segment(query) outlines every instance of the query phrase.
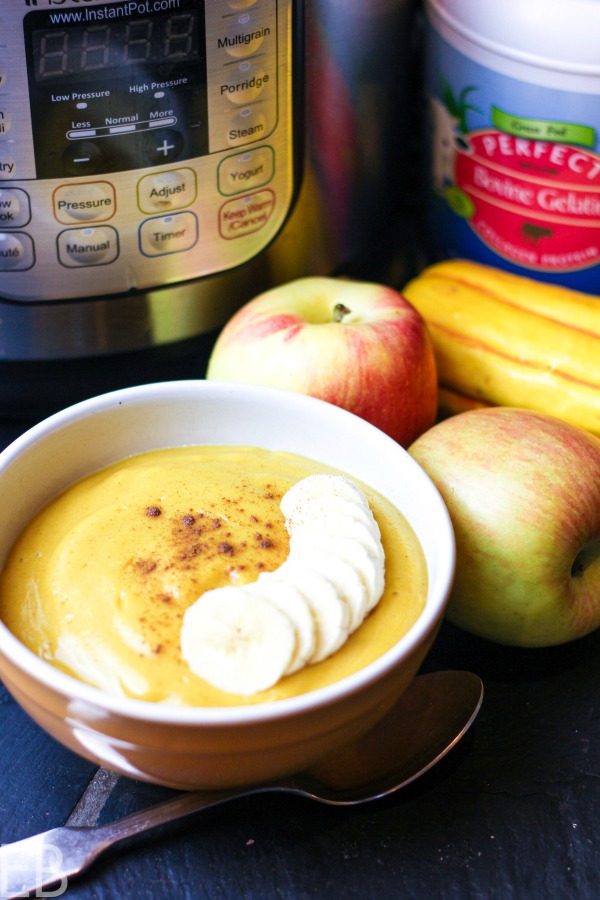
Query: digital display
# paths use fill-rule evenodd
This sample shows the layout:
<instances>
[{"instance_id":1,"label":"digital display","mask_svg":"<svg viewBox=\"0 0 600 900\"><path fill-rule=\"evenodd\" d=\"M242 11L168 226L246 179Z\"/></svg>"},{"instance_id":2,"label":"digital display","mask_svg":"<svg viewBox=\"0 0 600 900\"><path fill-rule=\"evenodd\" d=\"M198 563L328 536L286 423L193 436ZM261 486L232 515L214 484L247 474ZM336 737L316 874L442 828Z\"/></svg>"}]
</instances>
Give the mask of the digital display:
<instances>
[{"instance_id":1,"label":"digital display","mask_svg":"<svg viewBox=\"0 0 600 900\"><path fill-rule=\"evenodd\" d=\"M36 172L39 178L119 172L203 156L208 152L207 65L205 11L203 0L120 0L116 2L57 11L34 9L23 18Z\"/></svg>"},{"instance_id":2,"label":"digital display","mask_svg":"<svg viewBox=\"0 0 600 900\"><path fill-rule=\"evenodd\" d=\"M34 77L37 83L46 83L63 78L91 74L114 68L187 62L199 57L198 43L197 12L193 10L159 18L150 16L133 20L70 26L63 28L40 29L32 31L31 40Z\"/></svg>"}]
</instances>

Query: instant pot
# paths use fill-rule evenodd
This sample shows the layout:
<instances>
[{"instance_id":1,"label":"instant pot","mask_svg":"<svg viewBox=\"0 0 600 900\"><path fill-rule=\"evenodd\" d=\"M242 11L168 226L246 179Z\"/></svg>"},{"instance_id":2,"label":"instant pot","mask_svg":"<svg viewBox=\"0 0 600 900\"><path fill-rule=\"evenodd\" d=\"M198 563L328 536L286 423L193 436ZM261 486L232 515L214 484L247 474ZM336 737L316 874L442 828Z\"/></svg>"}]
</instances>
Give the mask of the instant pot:
<instances>
[{"instance_id":1,"label":"instant pot","mask_svg":"<svg viewBox=\"0 0 600 900\"><path fill-rule=\"evenodd\" d=\"M215 335L237 308L257 293L288 280L310 274L337 274L391 280L403 260L398 256L410 182L406 169L412 131L409 93L414 5L412 0L3 0L0 18L0 409L3 415L34 415L98 392L137 382L181 376L201 376Z\"/></svg>"}]
</instances>

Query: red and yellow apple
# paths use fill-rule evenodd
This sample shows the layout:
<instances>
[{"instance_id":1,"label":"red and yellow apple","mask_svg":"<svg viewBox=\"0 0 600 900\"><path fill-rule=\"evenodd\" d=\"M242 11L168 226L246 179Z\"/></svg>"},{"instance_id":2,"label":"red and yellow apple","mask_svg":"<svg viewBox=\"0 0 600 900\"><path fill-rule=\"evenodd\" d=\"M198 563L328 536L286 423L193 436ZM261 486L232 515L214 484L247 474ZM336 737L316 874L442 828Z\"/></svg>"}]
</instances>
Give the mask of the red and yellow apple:
<instances>
[{"instance_id":1,"label":"red and yellow apple","mask_svg":"<svg viewBox=\"0 0 600 900\"><path fill-rule=\"evenodd\" d=\"M600 439L551 415L511 408L488 408L463 412L434 426L408 449L433 480L447 505L455 532L457 548L456 578L447 609L447 619L468 631L501 644L529 647L553 646L581 637L600 627Z\"/></svg>"},{"instance_id":2,"label":"red and yellow apple","mask_svg":"<svg viewBox=\"0 0 600 900\"><path fill-rule=\"evenodd\" d=\"M265 292L247 303L231 318L217 338L207 369L207 379L244 382L281 387L316 397L351 411L375 425L406 447L434 423L437 405L437 374L431 340L424 319L396 290L374 283L325 277L307 277L290 282Z\"/></svg>"}]
</instances>

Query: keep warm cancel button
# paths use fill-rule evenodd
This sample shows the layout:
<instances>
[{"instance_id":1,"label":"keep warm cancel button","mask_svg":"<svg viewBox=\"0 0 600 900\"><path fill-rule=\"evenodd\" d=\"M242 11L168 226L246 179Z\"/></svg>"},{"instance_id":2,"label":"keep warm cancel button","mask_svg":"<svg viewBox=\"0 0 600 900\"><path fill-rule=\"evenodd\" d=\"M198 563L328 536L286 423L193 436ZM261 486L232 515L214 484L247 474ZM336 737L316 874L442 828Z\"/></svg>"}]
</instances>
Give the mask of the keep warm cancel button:
<instances>
[{"instance_id":1,"label":"keep warm cancel button","mask_svg":"<svg viewBox=\"0 0 600 900\"><path fill-rule=\"evenodd\" d=\"M248 234L256 232L265 226L273 213L275 206L275 194L270 190L264 190L232 200L222 206L219 213L219 228L221 236L226 239L241 238Z\"/></svg>"}]
</instances>

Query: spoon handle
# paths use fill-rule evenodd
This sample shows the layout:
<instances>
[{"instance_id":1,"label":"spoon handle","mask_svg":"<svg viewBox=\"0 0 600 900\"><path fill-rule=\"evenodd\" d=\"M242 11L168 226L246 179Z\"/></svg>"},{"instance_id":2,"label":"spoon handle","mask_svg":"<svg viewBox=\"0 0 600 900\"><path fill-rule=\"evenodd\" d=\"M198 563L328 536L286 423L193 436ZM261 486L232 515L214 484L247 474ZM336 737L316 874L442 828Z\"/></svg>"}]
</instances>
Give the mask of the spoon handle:
<instances>
[{"instance_id":1,"label":"spoon handle","mask_svg":"<svg viewBox=\"0 0 600 900\"><path fill-rule=\"evenodd\" d=\"M26 896L32 892L59 883L61 887L66 888L68 878L81 873L106 849L123 840L194 812L221 804L238 797L269 790L268 784L257 787L222 791L200 791L185 793L107 824L92 826L62 826L0 847L0 900Z\"/></svg>"}]
</instances>

